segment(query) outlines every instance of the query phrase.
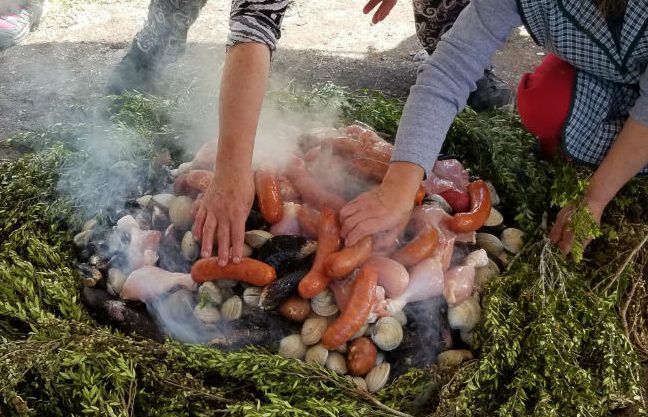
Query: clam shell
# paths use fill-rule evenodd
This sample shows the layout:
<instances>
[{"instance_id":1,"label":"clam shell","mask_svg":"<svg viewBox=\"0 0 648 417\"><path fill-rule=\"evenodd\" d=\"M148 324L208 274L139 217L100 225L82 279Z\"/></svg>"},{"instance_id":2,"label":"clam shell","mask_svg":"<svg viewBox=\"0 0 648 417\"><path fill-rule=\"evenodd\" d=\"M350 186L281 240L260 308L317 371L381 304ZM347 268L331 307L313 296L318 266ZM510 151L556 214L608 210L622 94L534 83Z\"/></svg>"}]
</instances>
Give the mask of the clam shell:
<instances>
[{"instance_id":1,"label":"clam shell","mask_svg":"<svg viewBox=\"0 0 648 417\"><path fill-rule=\"evenodd\" d=\"M489 260L487 253L484 249L478 249L468 254L464 259L463 264L467 266L473 266L477 268L488 266Z\"/></svg>"},{"instance_id":2,"label":"clam shell","mask_svg":"<svg viewBox=\"0 0 648 417\"><path fill-rule=\"evenodd\" d=\"M301 337L303 342L307 345L313 345L319 342L321 339L328 326L328 322L326 318L317 316L308 318L304 321L301 331Z\"/></svg>"},{"instance_id":3,"label":"clam shell","mask_svg":"<svg viewBox=\"0 0 648 417\"><path fill-rule=\"evenodd\" d=\"M223 319L228 320L234 320L240 318L242 314L243 303L240 297L235 295L230 298L224 302L221 308L221 312Z\"/></svg>"},{"instance_id":4,"label":"clam shell","mask_svg":"<svg viewBox=\"0 0 648 417\"><path fill-rule=\"evenodd\" d=\"M334 296L332 292L327 288L321 292L311 299L311 307L314 312L319 315L325 317L331 316L337 313L339 309L335 303Z\"/></svg>"},{"instance_id":5,"label":"clam shell","mask_svg":"<svg viewBox=\"0 0 648 417\"><path fill-rule=\"evenodd\" d=\"M254 249L257 249L264 245L264 244L274 236L269 232L261 230L252 230L245 233L245 243Z\"/></svg>"},{"instance_id":6,"label":"clam shell","mask_svg":"<svg viewBox=\"0 0 648 417\"><path fill-rule=\"evenodd\" d=\"M349 340L349 341L354 340L361 337L365 336L365 334L367 331L369 327L368 323L365 323Z\"/></svg>"},{"instance_id":7,"label":"clam shell","mask_svg":"<svg viewBox=\"0 0 648 417\"><path fill-rule=\"evenodd\" d=\"M348 352L348 345L349 344L345 343L336 348L335 351L340 353L345 354Z\"/></svg>"},{"instance_id":8,"label":"clam shell","mask_svg":"<svg viewBox=\"0 0 648 417\"><path fill-rule=\"evenodd\" d=\"M203 304L198 304L194 309L193 313L195 317L205 323L214 323L220 320L221 316L220 312L219 312L218 308L208 303Z\"/></svg>"},{"instance_id":9,"label":"clam shell","mask_svg":"<svg viewBox=\"0 0 648 417\"><path fill-rule=\"evenodd\" d=\"M473 359L473 355L471 351L463 349L459 350L448 350L441 353L437 356L437 362L439 366L446 367L454 367L458 366L465 361Z\"/></svg>"},{"instance_id":10,"label":"clam shell","mask_svg":"<svg viewBox=\"0 0 648 417\"><path fill-rule=\"evenodd\" d=\"M249 245L244 243L243 248L243 255L244 257L248 257L252 256L254 249L250 246Z\"/></svg>"},{"instance_id":11,"label":"clam shell","mask_svg":"<svg viewBox=\"0 0 648 417\"><path fill-rule=\"evenodd\" d=\"M365 381L369 392L373 393L378 391L385 386L389 377L390 371L390 363L383 363L370 370L368 374L365 377Z\"/></svg>"},{"instance_id":12,"label":"clam shell","mask_svg":"<svg viewBox=\"0 0 648 417\"><path fill-rule=\"evenodd\" d=\"M448 214L452 214L453 210L449 203L441 196L437 194L433 194L429 197L429 201L430 200L442 209Z\"/></svg>"},{"instance_id":13,"label":"clam shell","mask_svg":"<svg viewBox=\"0 0 648 417\"><path fill-rule=\"evenodd\" d=\"M169 218L172 224L179 230L185 231L190 229L193 223L192 208L193 201L190 197L184 196L179 196L172 201L169 210Z\"/></svg>"},{"instance_id":14,"label":"clam shell","mask_svg":"<svg viewBox=\"0 0 648 417\"><path fill-rule=\"evenodd\" d=\"M214 305L218 306L222 304L223 300L223 294L220 288L212 281L209 281L204 283L199 287L198 292L200 297Z\"/></svg>"},{"instance_id":15,"label":"clam shell","mask_svg":"<svg viewBox=\"0 0 648 417\"><path fill-rule=\"evenodd\" d=\"M500 203L500 199L496 190L492 183L490 181L486 181L490 194L491 198L491 204L493 207L497 207Z\"/></svg>"},{"instance_id":16,"label":"clam shell","mask_svg":"<svg viewBox=\"0 0 648 417\"><path fill-rule=\"evenodd\" d=\"M170 220L168 216L163 209L158 206L154 206L152 211L151 220L151 225L153 229L162 230L166 229L170 225Z\"/></svg>"},{"instance_id":17,"label":"clam shell","mask_svg":"<svg viewBox=\"0 0 648 417\"><path fill-rule=\"evenodd\" d=\"M504 251L503 250L496 258L500 265L504 268L505 268L510 264L512 257L508 252Z\"/></svg>"},{"instance_id":18,"label":"clam shell","mask_svg":"<svg viewBox=\"0 0 648 417\"><path fill-rule=\"evenodd\" d=\"M448 309L448 321L451 328L468 331L474 328L475 325L479 322L481 315L481 308L479 303L474 297L468 297L461 303Z\"/></svg>"},{"instance_id":19,"label":"clam shell","mask_svg":"<svg viewBox=\"0 0 648 417\"><path fill-rule=\"evenodd\" d=\"M376 360L375 364L376 366L381 364L384 363L385 359L385 353L380 351L379 351L376 356Z\"/></svg>"},{"instance_id":20,"label":"clam shell","mask_svg":"<svg viewBox=\"0 0 648 417\"><path fill-rule=\"evenodd\" d=\"M81 230L84 231L89 231L93 229L98 223L97 219L93 219L95 218L85 221L84 223Z\"/></svg>"},{"instance_id":21,"label":"clam shell","mask_svg":"<svg viewBox=\"0 0 648 417\"><path fill-rule=\"evenodd\" d=\"M110 268L108 271L108 276L106 286L109 293L117 298L120 294L127 277L126 275L116 268Z\"/></svg>"},{"instance_id":22,"label":"clam shell","mask_svg":"<svg viewBox=\"0 0 648 417\"><path fill-rule=\"evenodd\" d=\"M503 216L497 209L493 208L491 208L490 213L487 219L484 224L484 226L491 227L493 227L498 226L502 224L504 220Z\"/></svg>"},{"instance_id":23,"label":"clam shell","mask_svg":"<svg viewBox=\"0 0 648 417\"><path fill-rule=\"evenodd\" d=\"M484 290L488 282L494 277L499 275L500 273L499 267L497 265L493 260L489 259L488 265L480 268L477 268L475 272L475 277L474 290L480 292Z\"/></svg>"},{"instance_id":24,"label":"clam shell","mask_svg":"<svg viewBox=\"0 0 648 417\"><path fill-rule=\"evenodd\" d=\"M301 340L300 335L290 335L283 338L280 342L278 353L286 358L303 359L306 352L306 346Z\"/></svg>"},{"instance_id":25,"label":"clam shell","mask_svg":"<svg viewBox=\"0 0 648 417\"><path fill-rule=\"evenodd\" d=\"M305 355L305 362L310 363L315 363L324 366L326 363L329 353L329 351L320 343L307 348Z\"/></svg>"},{"instance_id":26,"label":"clam shell","mask_svg":"<svg viewBox=\"0 0 648 417\"><path fill-rule=\"evenodd\" d=\"M359 389L363 391L367 391L367 385L365 379L361 377L347 375L346 378L347 378Z\"/></svg>"},{"instance_id":27,"label":"clam shell","mask_svg":"<svg viewBox=\"0 0 648 417\"><path fill-rule=\"evenodd\" d=\"M346 363L346 359L344 355L340 353L335 351L330 351L325 366L330 369L339 374L344 375L348 372Z\"/></svg>"},{"instance_id":28,"label":"clam shell","mask_svg":"<svg viewBox=\"0 0 648 417\"><path fill-rule=\"evenodd\" d=\"M168 210L172 203L176 198L177 197L173 194L169 193L160 193L162 194L157 194L153 196L152 197L152 203L166 210Z\"/></svg>"},{"instance_id":29,"label":"clam shell","mask_svg":"<svg viewBox=\"0 0 648 417\"><path fill-rule=\"evenodd\" d=\"M260 296L262 289L261 287L251 286L244 290L243 295L243 300L245 304L253 307L259 307Z\"/></svg>"},{"instance_id":30,"label":"clam shell","mask_svg":"<svg viewBox=\"0 0 648 417\"><path fill-rule=\"evenodd\" d=\"M399 346L403 339L403 332L401 324L394 317L383 317L376 322L371 337L377 347L384 351L390 351L395 349Z\"/></svg>"},{"instance_id":31,"label":"clam shell","mask_svg":"<svg viewBox=\"0 0 648 417\"><path fill-rule=\"evenodd\" d=\"M503 245L506 250L513 254L516 254L520 251L524 244L523 238L524 232L518 229L514 228L507 228L502 232L501 236L501 240Z\"/></svg>"},{"instance_id":32,"label":"clam shell","mask_svg":"<svg viewBox=\"0 0 648 417\"><path fill-rule=\"evenodd\" d=\"M398 321L402 327L406 326L408 321L407 318L406 314L401 310L400 310L396 312L390 317L392 317Z\"/></svg>"},{"instance_id":33,"label":"clam shell","mask_svg":"<svg viewBox=\"0 0 648 417\"><path fill-rule=\"evenodd\" d=\"M93 231L91 230L87 230L79 233L74 236L73 241L74 245L78 248L82 248L86 247L89 243L91 239Z\"/></svg>"},{"instance_id":34,"label":"clam shell","mask_svg":"<svg viewBox=\"0 0 648 417\"><path fill-rule=\"evenodd\" d=\"M191 231L187 231L183 236L181 243L181 252L184 259L191 262L195 261L198 258L200 249L198 242L195 240Z\"/></svg>"},{"instance_id":35,"label":"clam shell","mask_svg":"<svg viewBox=\"0 0 648 417\"><path fill-rule=\"evenodd\" d=\"M496 257L504 251L503 243L495 236L491 234L487 233L476 233L476 241L477 245L485 250L490 255Z\"/></svg>"},{"instance_id":36,"label":"clam shell","mask_svg":"<svg viewBox=\"0 0 648 417\"><path fill-rule=\"evenodd\" d=\"M152 195L144 195L136 199L137 204L143 209L145 209L149 208L152 203Z\"/></svg>"},{"instance_id":37,"label":"clam shell","mask_svg":"<svg viewBox=\"0 0 648 417\"><path fill-rule=\"evenodd\" d=\"M181 175L189 172L192 168L192 161L188 161L190 162L185 162L180 164L177 168L177 175Z\"/></svg>"}]
</instances>

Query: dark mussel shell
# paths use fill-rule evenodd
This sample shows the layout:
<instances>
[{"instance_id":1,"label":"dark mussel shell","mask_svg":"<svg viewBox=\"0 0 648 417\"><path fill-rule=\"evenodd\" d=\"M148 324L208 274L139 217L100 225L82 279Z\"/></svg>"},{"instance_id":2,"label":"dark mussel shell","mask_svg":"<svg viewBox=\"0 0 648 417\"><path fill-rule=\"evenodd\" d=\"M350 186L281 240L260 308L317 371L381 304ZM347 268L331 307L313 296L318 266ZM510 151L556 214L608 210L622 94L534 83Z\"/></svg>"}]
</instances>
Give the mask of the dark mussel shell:
<instances>
[{"instance_id":1,"label":"dark mussel shell","mask_svg":"<svg viewBox=\"0 0 648 417\"><path fill-rule=\"evenodd\" d=\"M274 267L280 274L300 266L310 265L310 261L309 256L314 252L315 242L300 236L283 235L281 236L276 236L272 238L256 251L255 259L262 261Z\"/></svg>"},{"instance_id":2,"label":"dark mussel shell","mask_svg":"<svg viewBox=\"0 0 648 417\"><path fill-rule=\"evenodd\" d=\"M386 353L386 360L392 365L390 378L395 378L411 368L425 368L435 364L437 355L447 348L443 335L444 330L448 329L446 314L447 310L447 305L443 297L436 297L429 300L409 304L403 309L409 322L403 327L404 339L400 346L396 349Z\"/></svg>"},{"instance_id":3,"label":"dark mussel shell","mask_svg":"<svg viewBox=\"0 0 648 417\"><path fill-rule=\"evenodd\" d=\"M292 296L295 292L299 283L308 272L310 268L305 268L301 267L286 273L264 287L261 293L259 301L259 308L266 310L272 310L276 308L282 303Z\"/></svg>"},{"instance_id":4,"label":"dark mussel shell","mask_svg":"<svg viewBox=\"0 0 648 417\"><path fill-rule=\"evenodd\" d=\"M191 262L186 260L182 255L180 241L174 231L170 233L165 233L161 240L158 250L159 259L158 263L160 268L170 272L176 272L189 273L191 270Z\"/></svg>"},{"instance_id":5,"label":"dark mussel shell","mask_svg":"<svg viewBox=\"0 0 648 417\"><path fill-rule=\"evenodd\" d=\"M246 220L245 230L264 230L268 228L268 224L263 218L260 212L256 208L252 208Z\"/></svg>"},{"instance_id":6,"label":"dark mussel shell","mask_svg":"<svg viewBox=\"0 0 648 417\"><path fill-rule=\"evenodd\" d=\"M137 335L159 341L163 339L155 323L148 314L145 309L137 309L111 296L105 289L84 287L82 291L82 301L90 311L91 316L101 324L113 326L128 335Z\"/></svg>"}]
</instances>

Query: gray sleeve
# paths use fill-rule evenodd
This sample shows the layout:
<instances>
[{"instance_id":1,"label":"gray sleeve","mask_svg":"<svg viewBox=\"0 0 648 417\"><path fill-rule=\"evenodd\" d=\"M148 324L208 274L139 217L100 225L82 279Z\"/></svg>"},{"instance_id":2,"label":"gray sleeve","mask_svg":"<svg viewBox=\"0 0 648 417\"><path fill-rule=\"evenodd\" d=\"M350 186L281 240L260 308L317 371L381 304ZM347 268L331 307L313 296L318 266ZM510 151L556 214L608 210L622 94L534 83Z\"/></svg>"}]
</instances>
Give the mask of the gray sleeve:
<instances>
[{"instance_id":1,"label":"gray sleeve","mask_svg":"<svg viewBox=\"0 0 648 417\"><path fill-rule=\"evenodd\" d=\"M521 24L520 18L515 0L473 0L461 13L451 30L443 35L434 53L420 66L416 84L411 88L396 137L396 144L391 161L408 161L421 166L429 176L453 119L465 106L469 93L476 88L475 82L483 76L484 69L488 67L492 56L498 48L504 44L512 28Z\"/></svg>"},{"instance_id":2,"label":"gray sleeve","mask_svg":"<svg viewBox=\"0 0 648 417\"><path fill-rule=\"evenodd\" d=\"M289 0L233 0L231 8L229 24L230 31L228 37L226 47L230 48L238 43L253 42L265 44L269 47L272 55L274 55L277 43L281 35L281 25Z\"/></svg>"},{"instance_id":3,"label":"gray sleeve","mask_svg":"<svg viewBox=\"0 0 648 417\"><path fill-rule=\"evenodd\" d=\"M630 117L637 121L645 126L648 126L648 66L642 76L640 82L640 95L637 99L634 105L630 111Z\"/></svg>"}]
</instances>

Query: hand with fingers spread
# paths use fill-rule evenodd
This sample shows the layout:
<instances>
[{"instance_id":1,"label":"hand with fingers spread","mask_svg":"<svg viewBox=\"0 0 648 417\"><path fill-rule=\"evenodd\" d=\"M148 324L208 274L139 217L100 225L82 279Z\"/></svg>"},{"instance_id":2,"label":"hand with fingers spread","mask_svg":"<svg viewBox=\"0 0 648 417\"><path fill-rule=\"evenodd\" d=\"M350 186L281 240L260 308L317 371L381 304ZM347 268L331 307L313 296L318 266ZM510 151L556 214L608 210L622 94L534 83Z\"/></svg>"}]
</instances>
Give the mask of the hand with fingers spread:
<instances>
[{"instance_id":1,"label":"hand with fingers spread","mask_svg":"<svg viewBox=\"0 0 648 417\"><path fill-rule=\"evenodd\" d=\"M413 201L423 175L423 169L416 165L408 162L392 162L383 182L377 187L362 194L347 204L340 210L341 234L347 246L351 246L364 237L370 235L376 235L375 250L382 250L393 248L396 241L408 223L413 209Z\"/></svg>"},{"instance_id":2,"label":"hand with fingers spread","mask_svg":"<svg viewBox=\"0 0 648 417\"><path fill-rule=\"evenodd\" d=\"M397 2L397 0L369 0L366 4L363 9L363 14L369 14L376 6L380 5L377 10L374 14L372 18L372 23L376 24L380 22L386 18Z\"/></svg>"},{"instance_id":3,"label":"hand with fingers spread","mask_svg":"<svg viewBox=\"0 0 648 417\"><path fill-rule=\"evenodd\" d=\"M202 241L201 257L207 257L212 256L214 242L217 241L219 263L222 267L229 262L231 249L231 258L234 263L239 263L243 255L243 248L245 229L245 223L254 199L254 187L252 171L244 172L239 171L237 176L218 173L218 168L214 177L200 202L195 220L193 231L194 236L197 240Z\"/></svg>"}]
</instances>

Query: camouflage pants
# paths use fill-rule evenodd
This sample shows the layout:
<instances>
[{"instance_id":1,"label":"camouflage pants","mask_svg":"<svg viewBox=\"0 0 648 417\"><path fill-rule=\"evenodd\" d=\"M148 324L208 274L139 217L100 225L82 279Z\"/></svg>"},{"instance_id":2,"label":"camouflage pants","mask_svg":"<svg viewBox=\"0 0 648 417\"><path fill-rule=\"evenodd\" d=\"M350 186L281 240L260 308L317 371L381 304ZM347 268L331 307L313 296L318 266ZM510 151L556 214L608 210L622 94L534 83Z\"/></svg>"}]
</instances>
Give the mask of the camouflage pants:
<instances>
[{"instance_id":1,"label":"camouflage pants","mask_svg":"<svg viewBox=\"0 0 648 417\"><path fill-rule=\"evenodd\" d=\"M207 0L151 0L149 7L148 17L144 27L138 32L133 42L148 56L159 63L165 63L172 61L185 51L188 29L196 21Z\"/></svg>"},{"instance_id":2,"label":"camouflage pants","mask_svg":"<svg viewBox=\"0 0 648 417\"><path fill-rule=\"evenodd\" d=\"M207 0L151 0L147 21L145 25L136 36L134 42L146 55L160 63L172 61L184 51L189 28L196 21ZM434 50L441 35L450 29L459 14L470 0L413 0L413 4L416 34L421 44L430 53Z\"/></svg>"},{"instance_id":3,"label":"camouflage pants","mask_svg":"<svg viewBox=\"0 0 648 417\"><path fill-rule=\"evenodd\" d=\"M440 37L451 28L458 16L469 2L469 0L413 0L413 4L416 34L420 42L429 54L435 49Z\"/></svg>"}]
</instances>

